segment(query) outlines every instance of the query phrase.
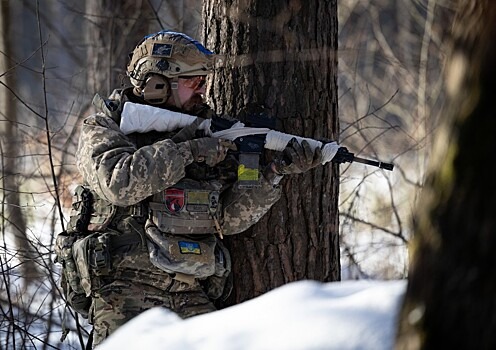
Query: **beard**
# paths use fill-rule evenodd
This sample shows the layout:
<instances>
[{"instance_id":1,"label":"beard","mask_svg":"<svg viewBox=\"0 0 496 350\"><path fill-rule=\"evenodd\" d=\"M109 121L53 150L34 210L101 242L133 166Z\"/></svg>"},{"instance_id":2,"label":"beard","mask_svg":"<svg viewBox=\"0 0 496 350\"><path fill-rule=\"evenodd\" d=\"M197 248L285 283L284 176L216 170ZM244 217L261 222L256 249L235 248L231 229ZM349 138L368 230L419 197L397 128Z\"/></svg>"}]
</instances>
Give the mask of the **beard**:
<instances>
[{"instance_id":1,"label":"beard","mask_svg":"<svg viewBox=\"0 0 496 350\"><path fill-rule=\"evenodd\" d=\"M204 100L203 95L199 94L195 94L183 104L182 109L186 112L194 112L201 108L204 104Z\"/></svg>"}]
</instances>

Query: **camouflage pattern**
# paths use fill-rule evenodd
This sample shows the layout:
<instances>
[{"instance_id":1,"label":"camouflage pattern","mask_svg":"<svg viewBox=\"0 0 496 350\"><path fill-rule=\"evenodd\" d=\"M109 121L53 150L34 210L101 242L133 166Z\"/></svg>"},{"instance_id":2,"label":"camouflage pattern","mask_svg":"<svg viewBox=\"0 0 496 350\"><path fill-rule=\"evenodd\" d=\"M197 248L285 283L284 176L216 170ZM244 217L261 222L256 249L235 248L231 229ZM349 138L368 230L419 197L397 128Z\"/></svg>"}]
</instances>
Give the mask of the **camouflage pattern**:
<instances>
[{"instance_id":1,"label":"camouflage pattern","mask_svg":"<svg viewBox=\"0 0 496 350\"><path fill-rule=\"evenodd\" d=\"M78 149L76 155L76 164L83 177L84 181L102 198L118 206L126 206L138 203L150 196L178 182L185 174L185 167L194 161L188 143L182 143L176 144L168 138L138 149L134 143L120 131L119 127L114 120L101 113L86 118L82 127Z\"/></svg>"},{"instance_id":2,"label":"camouflage pattern","mask_svg":"<svg viewBox=\"0 0 496 350\"><path fill-rule=\"evenodd\" d=\"M224 235L231 235L243 232L257 222L267 213L274 203L278 201L280 197L280 188L274 185L262 176L261 181L261 186L250 189L240 188L235 184L232 187L229 192L227 192L223 198L223 224L222 226Z\"/></svg>"},{"instance_id":3,"label":"camouflage pattern","mask_svg":"<svg viewBox=\"0 0 496 350\"><path fill-rule=\"evenodd\" d=\"M76 238L74 235L70 235L64 232L57 236L55 247L55 252L57 256L57 262L61 262L64 268L63 272L65 280L74 291L83 295L84 291L80 284L80 280L73 255L73 250L72 248Z\"/></svg>"},{"instance_id":4,"label":"camouflage pattern","mask_svg":"<svg viewBox=\"0 0 496 350\"><path fill-rule=\"evenodd\" d=\"M195 161L200 162L205 162L206 165L212 167L224 160L226 156L229 149L236 150L236 145L232 142L227 140L223 140L216 138L206 137L192 140L188 142L191 148L192 153Z\"/></svg>"},{"instance_id":5,"label":"camouflage pattern","mask_svg":"<svg viewBox=\"0 0 496 350\"><path fill-rule=\"evenodd\" d=\"M213 167L206 167L204 163L195 162L188 143L183 138L177 143L170 139L175 135L155 132L142 135L124 135L115 120L101 112L84 119L77 154L77 165L87 186L91 188L95 195L118 207L117 214L104 231L115 236L110 247L110 264L103 272L90 268L91 294L93 299L89 319L94 327L94 343L98 344L118 327L141 312L153 306L162 306L177 312L182 318L215 310L210 298L216 298L222 295L230 268L217 272L217 258L211 277L196 278L191 275L158 269L150 260L145 225L154 225L152 220L135 221L124 209L152 198L160 203L162 192L181 183L188 183L187 189L218 191L221 210L219 220L224 234L236 234L244 231L257 222L280 197L280 189L262 177L260 187L251 189L240 189L236 184L236 162L232 156ZM120 235L136 234L138 243L118 245ZM195 235L189 235L186 240L195 241ZM184 254L185 265L190 254ZM177 266L181 266L181 261L176 261Z\"/></svg>"},{"instance_id":6,"label":"camouflage pattern","mask_svg":"<svg viewBox=\"0 0 496 350\"><path fill-rule=\"evenodd\" d=\"M118 206L127 206L135 204L178 183L186 174L186 167L194 161L187 143L183 142L176 144L169 139L160 140L138 149L134 143L120 131L117 124L111 119L103 114L97 114L86 119L82 127L79 146L77 153L77 165L86 183L101 197ZM221 198L224 209L224 221L223 228L225 234L236 234L244 231L258 221L280 197L280 190L262 177L261 182L261 187L250 189L240 189L235 184L225 184Z\"/></svg>"},{"instance_id":7,"label":"camouflage pattern","mask_svg":"<svg viewBox=\"0 0 496 350\"><path fill-rule=\"evenodd\" d=\"M93 301L90 309L89 322L93 324L94 338L93 342L95 346L99 344L120 326L147 309L154 307L165 307L175 312L183 318L214 311L215 307L203 290L198 279L190 283L185 283L175 279L169 274L157 268L151 263L147 249L140 245L125 245L112 252L112 273L108 276L102 276L101 281L102 286L93 293ZM130 230L130 220L125 220L119 224L119 230Z\"/></svg>"},{"instance_id":8,"label":"camouflage pattern","mask_svg":"<svg viewBox=\"0 0 496 350\"><path fill-rule=\"evenodd\" d=\"M201 288L184 292L174 292L166 293L162 290L152 286L115 281L109 285L97 296L93 300L90 311L89 321L93 323L94 328L93 332L93 345L98 346L106 338L122 325L139 314L153 307L164 307L175 312L182 318L187 318L193 316L215 311L215 307Z\"/></svg>"}]
</instances>

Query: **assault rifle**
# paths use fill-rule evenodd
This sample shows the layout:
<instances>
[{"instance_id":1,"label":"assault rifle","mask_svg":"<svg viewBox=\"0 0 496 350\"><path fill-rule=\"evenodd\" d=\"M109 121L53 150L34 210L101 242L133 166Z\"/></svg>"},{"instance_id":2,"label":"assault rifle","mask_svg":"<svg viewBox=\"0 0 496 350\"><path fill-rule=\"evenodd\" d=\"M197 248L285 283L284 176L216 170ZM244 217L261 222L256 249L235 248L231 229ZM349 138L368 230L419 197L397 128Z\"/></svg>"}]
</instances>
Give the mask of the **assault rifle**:
<instances>
[{"instance_id":1,"label":"assault rifle","mask_svg":"<svg viewBox=\"0 0 496 350\"><path fill-rule=\"evenodd\" d=\"M340 146L331 160L334 163L342 164L348 162L356 162L381 168L387 170L392 171L395 166L391 163L387 163L379 161L371 160L355 156L354 153L349 152L347 148ZM261 153L264 148L268 148L266 145L266 136L262 134L263 135L251 135L241 136L233 140L236 144L242 153ZM269 118L262 114L250 114L246 116L245 127L262 128L274 129L273 119ZM232 121L217 117L213 117L210 126L212 133L221 132L232 128L238 121ZM322 140L316 140L324 145L333 143L331 140L321 139ZM303 139L309 141L309 139L286 134L290 138Z\"/></svg>"},{"instance_id":2,"label":"assault rifle","mask_svg":"<svg viewBox=\"0 0 496 350\"><path fill-rule=\"evenodd\" d=\"M357 162L391 171L395 168L393 164L357 157L345 147L340 146L335 142L327 140L316 140L283 133L274 130L274 119L266 117L263 113L255 114L247 114L242 123L237 120L232 120L219 117L202 120L197 117L147 105L126 102L122 110L120 128L126 135L134 132L145 133L153 130L162 132L178 130L194 124L196 133L201 132L203 136L217 137L230 140L236 143L238 149L240 166L238 170L238 179L248 187L255 186L259 177L258 171L260 156L265 149L277 151L283 151L290 140L295 138L300 142L305 139L313 150L319 146L322 151L322 165L330 161L337 164Z\"/></svg>"},{"instance_id":3,"label":"assault rifle","mask_svg":"<svg viewBox=\"0 0 496 350\"><path fill-rule=\"evenodd\" d=\"M219 117L213 117L210 122L209 132L217 137L230 139L237 145L240 163L243 167L241 171L238 170L239 180L248 187L257 183L258 179L258 170L259 158L265 148L278 151L282 151L292 138L296 138L298 141L305 140L310 143L312 149L316 147L322 147L323 157L322 165L330 161L338 164L356 162L378 167L386 170L393 171L394 164L357 157L345 147L340 146L335 142L328 140L315 140L277 132L273 130L275 126L273 118L269 118L263 114L247 114L243 121L243 128L238 130L236 124L240 122L236 120L230 120ZM255 133L259 131L258 129L262 130L260 135ZM267 140L270 132L271 138Z\"/></svg>"}]
</instances>

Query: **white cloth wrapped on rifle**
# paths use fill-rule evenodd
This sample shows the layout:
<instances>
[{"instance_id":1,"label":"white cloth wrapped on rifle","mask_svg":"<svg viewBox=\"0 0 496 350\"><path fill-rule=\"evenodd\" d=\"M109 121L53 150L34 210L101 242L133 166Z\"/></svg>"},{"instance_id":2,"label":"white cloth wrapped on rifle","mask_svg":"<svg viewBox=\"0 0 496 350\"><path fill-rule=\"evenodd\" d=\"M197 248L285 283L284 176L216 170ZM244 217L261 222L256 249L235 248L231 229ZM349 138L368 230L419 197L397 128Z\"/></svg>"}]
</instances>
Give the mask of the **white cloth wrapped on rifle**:
<instances>
[{"instance_id":1,"label":"white cloth wrapped on rifle","mask_svg":"<svg viewBox=\"0 0 496 350\"><path fill-rule=\"evenodd\" d=\"M193 123L197 117L156 107L129 102L125 102L121 116L120 127L123 133L127 135L135 132L144 133L151 131L157 131L161 132L172 131L185 127ZM322 149L322 159L321 163L325 164L333 159L340 147L336 142L324 143L310 138L306 138L287 134L266 128L246 127L243 123L239 122L235 123L231 128L211 133L210 125L211 119L206 119L197 127L204 132L207 136L225 139L233 141L241 136L266 134L266 136L264 148L276 151L283 151L291 139L296 138L300 144L302 140L306 140L309 144L312 150L318 147Z\"/></svg>"}]
</instances>

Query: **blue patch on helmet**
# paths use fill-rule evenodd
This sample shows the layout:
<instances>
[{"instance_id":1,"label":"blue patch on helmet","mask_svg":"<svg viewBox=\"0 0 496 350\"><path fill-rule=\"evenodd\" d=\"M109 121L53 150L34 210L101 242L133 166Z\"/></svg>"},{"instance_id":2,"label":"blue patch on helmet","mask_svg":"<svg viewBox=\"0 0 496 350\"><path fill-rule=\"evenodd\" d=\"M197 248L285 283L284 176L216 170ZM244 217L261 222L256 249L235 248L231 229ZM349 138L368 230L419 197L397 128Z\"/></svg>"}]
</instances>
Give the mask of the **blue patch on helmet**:
<instances>
[{"instance_id":1,"label":"blue patch on helmet","mask_svg":"<svg viewBox=\"0 0 496 350\"><path fill-rule=\"evenodd\" d=\"M206 55L211 55L214 53L207 49L204 46L196 40L183 33L167 30L163 30L146 36L145 35L144 40L145 40L149 38L154 37L158 35L167 34L180 36L186 39L196 46L198 50Z\"/></svg>"},{"instance_id":2,"label":"blue patch on helmet","mask_svg":"<svg viewBox=\"0 0 496 350\"><path fill-rule=\"evenodd\" d=\"M154 56L167 57L171 57L173 45L172 44L168 44L154 43L153 46L152 51L152 55Z\"/></svg>"}]
</instances>

